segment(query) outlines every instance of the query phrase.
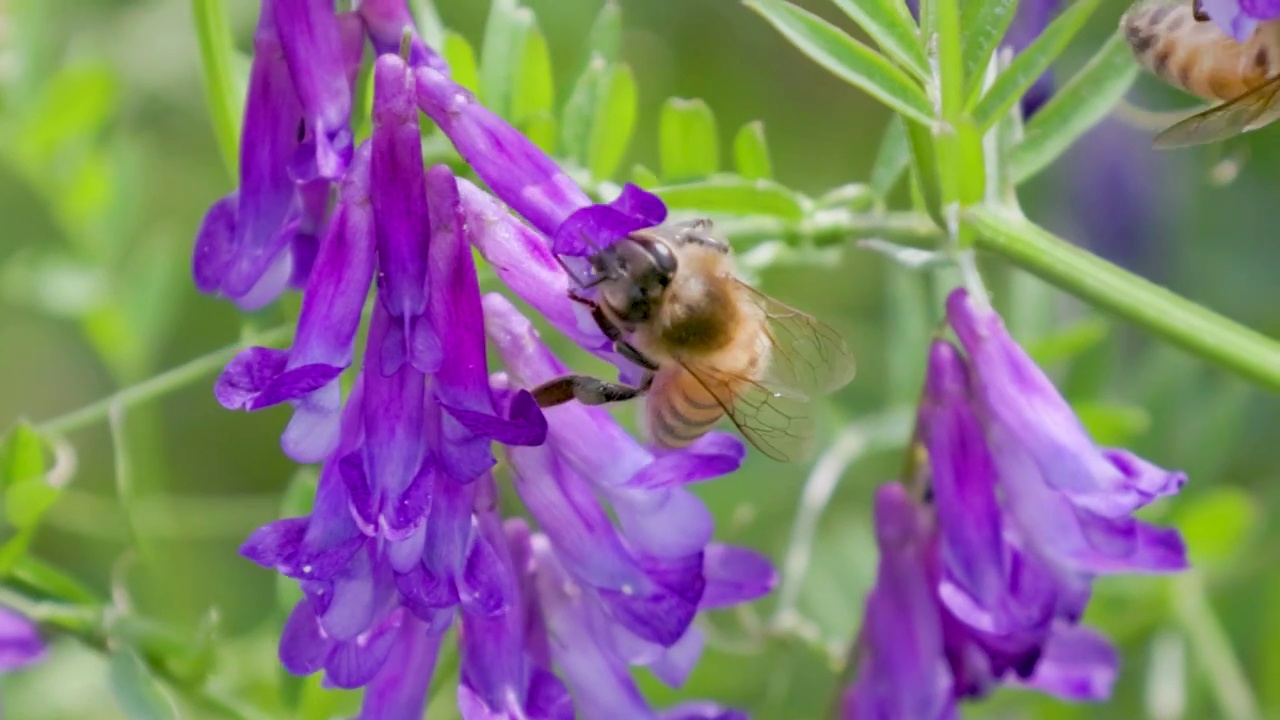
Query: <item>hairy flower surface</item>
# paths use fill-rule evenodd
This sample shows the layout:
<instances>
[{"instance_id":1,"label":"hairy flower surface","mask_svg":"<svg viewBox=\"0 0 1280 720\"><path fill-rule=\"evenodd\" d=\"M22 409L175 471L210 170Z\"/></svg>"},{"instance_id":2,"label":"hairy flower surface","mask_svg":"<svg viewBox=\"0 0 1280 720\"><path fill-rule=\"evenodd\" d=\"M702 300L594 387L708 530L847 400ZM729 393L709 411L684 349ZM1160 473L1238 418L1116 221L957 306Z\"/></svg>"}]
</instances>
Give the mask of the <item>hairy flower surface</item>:
<instances>
[{"instance_id":1,"label":"hairy flower surface","mask_svg":"<svg viewBox=\"0 0 1280 720\"><path fill-rule=\"evenodd\" d=\"M596 204L535 146L449 79L446 64L416 35L404 0L365 0L345 14L318 0L265 0L243 137L241 188L212 206L199 235L194 263L198 285L252 308L269 301L291 283L304 289L297 333L290 349L249 348L228 363L214 390L221 405L251 411L287 402L295 409L281 442L290 458L320 464L315 502L309 515L278 520L254 532L240 551L253 561L296 580L303 593L281 632L279 660L293 674L323 673L330 686L365 689L362 719L420 719L441 645L450 627L459 628L458 705L464 720L533 719L741 720L745 715L702 701L654 710L630 675L639 666L675 688L684 683L704 648L698 612L748 602L770 591L777 579L769 561L753 551L713 543L711 514L686 485L730 473L740 465L746 449L734 436L714 432L685 450L655 455L599 409L569 404L542 414L527 389L568 371L542 344L529 321L499 295L481 296L472 250L476 247L510 289L581 346L626 368L584 308L568 297L586 254L667 217L660 199L631 185L610 203ZM423 168L419 106L444 130L496 198L441 166ZM352 89L365 36L374 47L372 136L353 149L349 127ZM537 528L501 516L498 499L501 477L508 475ZM487 339L497 348L505 371L490 375ZM354 380L343 402L342 374ZM495 443L508 463L498 473Z\"/></svg>"},{"instance_id":2,"label":"hairy flower surface","mask_svg":"<svg viewBox=\"0 0 1280 720\"><path fill-rule=\"evenodd\" d=\"M1185 549L1178 533L1134 520L1131 512L1182 487L1186 476L1158 468L1127 451L1098 448L1049 380L1007 333L999 317L957 289L947 301L948 318L968 356L947 341L934 341L917 425L927 456L928 501L914 499L897 483L884 487L877 494L876 527L881 556L876 586L867 601L858 674L845 696L845 718L955 718L954 701L982 695L1001 682L1034 689L1070 700L1106 700L1119 667L1116 652L1102 635L1079 625L1095 576L1128 572L1167 572L1187 568Z\"/></svg>"}]
</instances>

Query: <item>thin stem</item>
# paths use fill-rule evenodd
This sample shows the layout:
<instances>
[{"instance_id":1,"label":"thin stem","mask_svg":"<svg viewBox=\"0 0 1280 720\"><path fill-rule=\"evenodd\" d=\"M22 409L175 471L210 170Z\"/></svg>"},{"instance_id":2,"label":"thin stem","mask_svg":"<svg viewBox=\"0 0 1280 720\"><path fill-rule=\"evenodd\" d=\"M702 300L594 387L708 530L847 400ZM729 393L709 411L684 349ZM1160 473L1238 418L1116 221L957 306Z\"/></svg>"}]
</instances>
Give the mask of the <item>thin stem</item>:
<instances>
[{"instance_id":1,"label":"thin stem","mask_svg":"<svg viewBox=\"0 0 1280 720\"><path fill-rule=\"evenodd\" d=\"M1185 633L1194 657L1204 673L1224 718L1228 720L1259 720L1260 716L1257 701L1239 659L1234 652L1228 637L1210 606L1203 578L1194 568L1172 579L1170 585L1174 615Z\"/></svg>"},{"instance_id":2,"label":"thin stem","mask_svg":"<svg viewBox=\"0 0 1280 720\"><path fill-rule=\"evenodd\" d=\"M965 210L965 221L978 232L977 246L997 253L1045 280L1085 300L1135 323L1197 355L1228 368L1274 391L1280 391L1280 343L1118 267L1051 234L1022 217L1016 217L990 208L975 207Z\"/></svg>"},{"instance_id":3,"label":"thin stem","mask_svg":"<svg viewBox=\"0 0 1280 720\"><path fill-rule=\"evenodd\" d=\"M932 249L937 247L942 231L927 215L913 212L891 212L857 213L839 208L820 211L798 223L772 217L758 217L728 221L718 225L721 230L736 242L747 244L773 239L784 238L792 242L805 241L821 247L862 239L877 238L908 246Z\"/></svg>"},{"instance_id":4,"label":"thin stem","mask_svg":"<svg viewBox=\"0 0 1280 720\"><path fill-rule=\"evenodd\" d=\"M290 339L294 328L292 324L279 326L250 336L243 341L206 354L135 385L123 389L91 404L36 425L36 430L43 435L63 435L107 418L114 408L124 409L159 397L209 375L221 368L241 350L251 344L271 346L281 344Z\"/></svg>"}]
</instances>

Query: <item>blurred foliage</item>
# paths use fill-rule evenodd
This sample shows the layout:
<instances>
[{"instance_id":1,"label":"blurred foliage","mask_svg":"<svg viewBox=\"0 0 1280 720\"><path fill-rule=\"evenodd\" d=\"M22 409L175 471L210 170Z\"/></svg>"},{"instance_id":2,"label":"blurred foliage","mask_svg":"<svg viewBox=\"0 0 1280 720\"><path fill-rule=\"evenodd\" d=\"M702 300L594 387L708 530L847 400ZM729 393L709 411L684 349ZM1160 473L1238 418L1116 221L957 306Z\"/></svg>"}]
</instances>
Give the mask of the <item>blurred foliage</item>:
<instances>
[{"instance_id":1,"label":"blurred foliage","mask_svg":"<svg viewBox=\"0 0 1280 720\"><path fill-rule=\"evenodd\" d=\"M316 474L290 465L276 445L287 410L233 415L216 406L209 388L229 342L287 321L296 300L245 318L229 304L195 293L185 262L206 205L232 187L208 97L243 93L235 83L202 91L200 50L190 4L163 0L0 0L0 348L0 425L9 429L0 460L2 602L19 601L57 638L46 664L0 680L6 711L14 718L329 717L353 711L359 695L323 689L317 678L288 678L277 666L274 641L295 589L235 554L247 533L275 516L305 512ZM709 211L731 231L753 281L836 326L859 353L859 379L837 396L830 414L832 445L812 470L753 457L735 477L696 487L718 518L718 538L763 549L786 571L801 494L828 482L830 500L815 524L807 570L754 607L710 617L711 646L690 682L677 692L643 678L656 703L698 695L747 708L763 720L816 718L824 711L876 567L867 506L873 487L898 472L905 413L919 389L926 343L941 318L940 297L955 281L945 270L925 275L847 242L832 252L768 242L781 233L834 243L859 233L846 222L827 235L810 217L877 218L866 237L929 233L883 209L922 201L918 182L903 182L913 139L886 109L804 57L757 15L724 0L608 3L592 0L494 0L494 4L439 0L436 34L458 78L605 197L628 179L656 189L676 211ZM1106 317L993 258L983 258L995 298L1017 336L1053 374L1101 442L1127 446L1192 478L1183 493L1146 513L1183 530L1198 570L1184 577L1100 580L1087 619L1116 639L1126 660L1114 701L1102 707L1070 706L1013 689L964 710L972 718L1140 718L1280 717L1280 570L1265 553L1280 533L1271 517L1280 506L1280 401ZM1116 262L1269 335L1280 336L1280 247L1271 235L1272 188L1280 179L1280 145L1268 129L1219 146L1160 156L1148 149L1150 130L1125 128L1123 111L1086 133L1123 89L1133 64L1112 37L1122 6L1105 4L1083 25L1084 10L1066 14L1051 42L1073 40L1053 65L1063 79L1085 69L1030 126L1011 163L1029 216ZM922 98L899 98L922 61L883 21L882 48L901 64L876 63L860 30L896 7L891 0L755 1L780 12L785 31L821 33L829 57L911 113ZM109 406L111 422L44 427L41 423L171 369L137 404ZM443 657L428 717L453 718L457 657ZM247 50L258 3L227 3L234 46ZM1143 79L1129 97L1146 105L1181 103L1175 91ZM981 109L987 120L1018 98L1013 86ZM1084 137L1060 163L1045 163L1065 148L1042 138ZM1228 672L1238 663L1257 698L1258 711ZM453 161L447 142L430 133L427 153ZM570 363L596 362L552 337ZM247 60L239 54L224 72L241 79ZM1133 187L1117 189L1116 152ZM962 25L1008 22L961 13ZM1028 52L1024 80L1043 66Z\"/></svg>"}]
</instances>

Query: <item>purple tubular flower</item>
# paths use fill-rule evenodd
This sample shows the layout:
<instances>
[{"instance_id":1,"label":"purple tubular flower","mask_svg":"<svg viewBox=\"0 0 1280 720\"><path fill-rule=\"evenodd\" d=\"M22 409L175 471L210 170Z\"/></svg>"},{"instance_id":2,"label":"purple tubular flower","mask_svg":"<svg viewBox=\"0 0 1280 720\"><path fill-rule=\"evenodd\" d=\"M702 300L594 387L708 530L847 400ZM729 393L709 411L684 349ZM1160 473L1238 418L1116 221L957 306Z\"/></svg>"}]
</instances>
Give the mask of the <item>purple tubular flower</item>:
<instances>
[{"instance_id":1,"label":"purple tubular flower","mask_svg":"<svg viewBox=\"0 0 1280 720\"><path fill-rule=\"evenodd\" d=\"M428 171L427 191L432 227L429 254L429 317L451 355L435 375L434 393L443 413L439 427L441 437L436 440L437 458L444 472L459 482L469 482L489 470L495 462L490 448L491 440L510 445L540 445L545 441L548 425L529 392L518 393L509 403L508 418L498 415L490 392L485 348L484 319L473 259L464 232L464 223L458 186L448 167L440 164Z\"/></svg>"},{"instance_id":2,"label":"purple tubular flower","mask_svg":"<svg viewBox=\"0 0 1280 720\"><path fill-rule=\"evenodd\" d=\"M240 190L212 205L198 233L193 260L193 272L198 289L208 293L219 292L246 309L255 309L269 303L283 290L290 276L291 261L287 246L291 233L282 232L294 199L294 182L287 169L298 143L298 128L303 119L303 111L281 49L276 20L270 2L263 5L254 41L255 53L251 71L240 148Z\"/></svg>"},{"instance_id":3,"label":"purple tubular flower","mask_svg":"<svg viewBox=\"0 0 1280 720\"><path fill-rule=\"evenodd\" d=\"M1177 531L1153 527L1132 518L1130 513L1154 500L1177 492L1186 481L1186 474L1163 470L1127 452L1096 447L1066 402L1039 368L1008 335L999 316L989 309L976 308L962 289L954 291L947 301L948 319L967 352L973 372L972 393L1010 512L1030 549L1063 574L1106 574L1122 572L1165 572L1187 568L1185 548Z\"/></svg>"},{"instance_id":4,"label":"purple tubular flower","mask_svg":"<svg viewBox=\"0 0 1280 720\"><path fill-rule=\"evenodd\" d=\"M521 133L478 102L472 93L441 72L429 67L420 67L414 71L418 102L422 109L451 140L463 158L498 197L547 236L554 236L560 225L576 211L592 204L589 198L566 173Z\"/></svg>"},{"instance_id":5,"label":"purple tubular flower","mask_svg":"<svg viewBox=\"0 0 1280 720\"><path fill-rule=\"evenodd\" d=\"M231 409L255 410L286 401L293 403L296 412L281 441L287 454L298 462L316 462L325 459L336 447L341 399L337 376L352 362L352 347L374 269L374 226L369 204L369 147L365 143L357 153L344 180L341 196L320 248L304 293L296 338L289 352L258 347L246 349L228 364L214 388L219 403Z\"/></svg>"},{"instance_id":6,"label":"purple tubular flower","mask_svg":"<svg viewBox=\"0 0 1280 720\"><path fill-rule=\"evenodd\" d=\"M43 660L45 653L45 646L40 637L34 624L23 615L4 606L0 606L0 673L7 673L27 667Z\"/></svg>"},{"instance_id":7,"label":"purple tubular flower","mask_svg":"<svg viewBox=\"0 0 1280 720\"><path fill-rule=\"evenodd\" d=\"M1207 15L1229 35L1239 42L1244 42L1252 36L1259 22L1280 18L1280 0L1200 0L1200 6Z\"/></svg>"},{"instance_id":8,"label":"purple tubular flower","mask_svg":"<svg viewBox=\"0 0 1280 720\"><path fill-rule=\"evenodd\" d=\"M534 576L537 595L551 640L551 654L573 693L579 715L587 720L746 720L744 714L706 702L691 702L660 712L649 706L628 671L628 650L596 595L587 587L579 586L560 562L552 543L544 536L536 535L531 538L531 570ZM700 650L700 638L693 638L697 641L694 650Z\"/></svg>"},{"instance_id":9,"label":"purple tubular flower","mask_svg":"<svg viewBox=\"0 0 1280 720\"><path fill-rule=\"evenodd\" d=\"M400 624L397 637L393 640L391 652L379 672L367 685L358 720L421 720L425 711L427 696L442 640L448 625L433 627L413 617L407 617Z\"/></svg>"},{"instance_id":10,"label":"purple tubular flower","mask_svg":"<svg viewBox=\"0 0 1280 720\"><path fill-rule=\"evenodd\" d=\"M396 54L407 32L410 39L409 63L412 68L428 67L447 75L449 69L443 58L421 40L417 33L414 20L404 0L362 0L358 5L357 11L363 20L375 50L379 54Z\"/></svg>"},{"instance_id":11,"label":"purple tubular flower","mask_svg":"<svg viewBox=\"0 0 1280 720\"><path fill-rule=\"evenodd\" d=\"M394 373L406 360L423 373L434 373L441 361L441 346L426 316L427 294L426 250L423 241L429 232L425 174L423 169L420 132L412 92L412 76L407 65L397 55L381 55L375 64L374 127L372 141L372 204L377 221L378 255L383 273L380 279L380 302L394 321L389 328L381 355L381 373Z\"/></svg>"},{"instance_id":12,"label":"purple tubular flower","mask_svg":"<svg viewBox=\"0 0 1280 720\"><path fill-rule=\"evenodd\" d=\"M279 42L305 117L308 138L299 145L292 167L294 178L303 182L314 178L337 179L342 175L351 157L353 136L349 124L352 91L348 78L349 53L344 46L343 36L333 4L330 0L269 0L279 29Z\"/></svg>"},{"instance_id":13,"label":"purple tubular flower","mask_svg":"<svg viewBox=\"0 0 1280 720\"><path fill-rule=\"evenodd\" d=\"M490 562L504 601L500 613L486 613L463 610L462 619L462 660L459 704L464 720L490 720L524 718L537 718L541 720L570 720L574 717L572 703L563 684L526 650L526 609L507 536L496 511L496 496L491 476L487 475L477 481L477 518L478 540L493 550Z\"/></svg>"},{"instance_id":14,"label":"purple tubular flower","mask_svg":"<svg viewBox=\"0 0 1280 720\"><path fill-rule=\"evenodd\" d=\"M954 704L953 681L943 654L944 635L933 577L933 541L925 519L902 486L895 483L880 487L875 498L875 531L881 555L875 587L868 598L862 628L863 653L856 680L843 698L843 717L847 720L868 720L874 718L893 718L903 720L938 720L957 717Z\"/></svg>"}]
</instances>

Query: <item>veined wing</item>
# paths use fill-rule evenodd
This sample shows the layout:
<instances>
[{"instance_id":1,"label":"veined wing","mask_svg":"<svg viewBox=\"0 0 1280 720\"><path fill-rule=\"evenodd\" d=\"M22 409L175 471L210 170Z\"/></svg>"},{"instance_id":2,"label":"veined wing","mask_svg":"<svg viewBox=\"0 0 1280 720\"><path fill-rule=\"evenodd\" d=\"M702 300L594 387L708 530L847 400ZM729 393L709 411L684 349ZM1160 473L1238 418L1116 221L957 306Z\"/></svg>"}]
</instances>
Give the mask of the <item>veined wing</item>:
<instances>
[{"instance_id":1,"label":"veined wing","mask_svg":"<svg viewBox=\"0 0 1280 720\"><path fill-rule=\"evenodd\" d=\"M1280 75L1276 75L1238 97L1193 115L1177 123L1160 133L1154 140L1155 147L1164 149L1201 144L1224 140L1241 133L1259 128L1280 118Z\"/></svg>"},{"instance_id":2,"label":"veined wing","mask_svg":"<svg viewBox=\"0 0 1280 720\"><path fill-rule=\"evenodd\" d=\"M812 450L814 421L812 401L839 389L852 380L857 367L853 355L838 333L806 313L781 303L743 283L739 283L742 290L765 314L764 335L760 341L768 346L761 371L754 377L730 374L715 368L682 361L683 368L701 383L720 405L745 439L771 459L787 462L805 458Z\"/></svg>"}]
</instances>

